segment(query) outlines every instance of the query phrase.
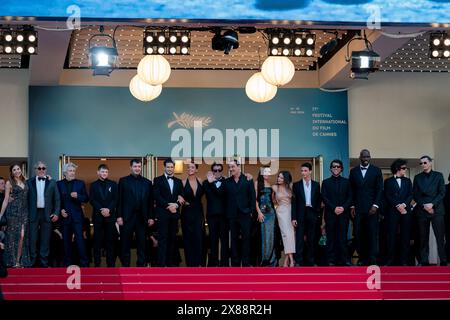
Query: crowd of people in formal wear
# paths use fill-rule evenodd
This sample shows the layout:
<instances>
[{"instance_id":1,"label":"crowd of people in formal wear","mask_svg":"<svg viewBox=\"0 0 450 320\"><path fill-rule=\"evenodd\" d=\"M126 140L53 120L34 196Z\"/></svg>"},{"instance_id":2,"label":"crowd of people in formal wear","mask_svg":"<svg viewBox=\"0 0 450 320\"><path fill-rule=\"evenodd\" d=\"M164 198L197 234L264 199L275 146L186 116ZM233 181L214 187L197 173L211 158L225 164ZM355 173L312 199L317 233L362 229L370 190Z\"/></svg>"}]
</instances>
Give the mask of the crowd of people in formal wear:
<instances>
[{"instance_id":1,"label":"crowd of people in formal wear","mask_svg":"<svg viewBox=\"0 0 450 320\"><path fill-rule=\"evenodd\" d=\"M134 158L130 163L130 174L115 182L109 179L109 168L103 163L97 169L98 180L92 183L88 194L85 182L76 178L77 165L70 163L63 166L63 179L57 182L47 174L47 165L40 160L34 167L36 176L26 181L20 165L11 166L9 179L0 178L0 258L7 267L61 267L76 264L82 267L101 266L103 256L108 267L116 266L118 257L122 267L132 266L131 248L136 247L136 267L153 266L166 267L179 266L182 261L179 248L183 248L185 264L190 267L211 266L257 266L372 265L429 265L430 224L435 237L440 265L446 265L450 247L450 182L446 187L442 173L432 170L432 158L424 155L420 160L422 171L414 177L413 183L407 176L407 160L396 159L391 166L392 177L383 180L382 170L370 163L370 152L365 149L360 152L360 164L352 168L348 178L342 176L344 168L342 161L337 159L330 162L331 176L321 183L312 180L312 163L301 163L301 179L294 183L289 171L273 173L269 167L262 167L256 178L242 172L239 160L233 160L228 165L230 176L225 178L222 164L214 163L203 182L198 175L198 164L192 162L187 165L187 178L182 180L174 176L174 160L164 160L164 173L152 181L142 177L142 161ZM84 215L84 206L88 202L92 207L92 221ZM277 173L275 186L270 183L270 177ZM93 240L89 229L93 223ZM206 213L203 205L206 199Z\"/></svg>"}]
</instances>

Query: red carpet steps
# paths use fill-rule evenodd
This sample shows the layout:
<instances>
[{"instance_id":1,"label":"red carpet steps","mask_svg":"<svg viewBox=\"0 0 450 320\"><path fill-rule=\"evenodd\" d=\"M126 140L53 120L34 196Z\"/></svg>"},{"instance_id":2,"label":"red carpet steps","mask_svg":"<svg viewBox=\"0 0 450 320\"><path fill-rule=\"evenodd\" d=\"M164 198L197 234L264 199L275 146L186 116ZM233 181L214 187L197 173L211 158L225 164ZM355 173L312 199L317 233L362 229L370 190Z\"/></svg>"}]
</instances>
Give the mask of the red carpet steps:
<instances>
[{"instance_id":1,"label":"red carpet steps","mask_svg":"<svg viewBox=\"0 0 450 320\"><path fill-rule=\"evenodd\" d=\"M450 267L380 267L381 274L371 272L365 267L317 267L283 268L84 268L80 270L81 288L69 289L67 283L74 285L74 277L63 268L53 269L9 269L9 277L0 281L5 300L206 300L225 300L229 299L238 300L260 299L265 300L339 300L370 299L374 300L387 299L450 299Z\"/></svg>"}]
</instances>

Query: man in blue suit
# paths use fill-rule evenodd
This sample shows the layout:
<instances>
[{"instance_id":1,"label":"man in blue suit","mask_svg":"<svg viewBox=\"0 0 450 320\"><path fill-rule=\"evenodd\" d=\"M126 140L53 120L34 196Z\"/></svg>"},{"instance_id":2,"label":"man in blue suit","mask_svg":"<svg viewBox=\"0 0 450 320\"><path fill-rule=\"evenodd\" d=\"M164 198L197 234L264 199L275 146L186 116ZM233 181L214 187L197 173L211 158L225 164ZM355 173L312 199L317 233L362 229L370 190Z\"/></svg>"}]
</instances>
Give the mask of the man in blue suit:
<instances>
[{"instance_id":1,"label":"man in blue suit","mask_svg":"<svg viewBox=\"0 0 450 320\"><path fill-rule=\"evenodd\" d=\"M75 179L77 165L70 163L64 165L63 169L64 179L57 182L58 189L60 194L61 202L61 219L64 248L64 265L67 266L71 265L72 261L72 240L73 234L78 251L78 255L80 259L80 267L88 267L88 262L82 228L84 215L82 209L82 203L88 202L88 196L86 190L85 184L83 181Z\"/></svg>"}]
</instances>

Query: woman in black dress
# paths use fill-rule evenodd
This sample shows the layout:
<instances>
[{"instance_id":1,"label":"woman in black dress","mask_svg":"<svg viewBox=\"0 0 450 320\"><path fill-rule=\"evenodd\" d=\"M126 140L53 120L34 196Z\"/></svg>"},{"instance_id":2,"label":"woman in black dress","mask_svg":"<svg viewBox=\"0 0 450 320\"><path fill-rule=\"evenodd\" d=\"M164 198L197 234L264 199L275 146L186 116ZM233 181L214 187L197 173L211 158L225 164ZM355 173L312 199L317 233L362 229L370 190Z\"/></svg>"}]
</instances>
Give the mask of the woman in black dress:
<instances>
[{"instance_id":1,"label":"woman in black dress","mask_svg":"<svg viewBox=\"0 0 450 320\"><path fill-rule=\"evenodd\" d=\"M187 168L188 176L186 180L183 180L185 204L183 206L181 216L185 259L187 267L198 267L202 265L204 221L203 209L201 200L204 194L204 190L202 186L202 182L197 178L198 165L194 163L189 163Z\"/></svg>"},{"instance_id":2,"label":"woman in black dress","mask_svg":"<svg viewBox=\"0 0 450 320\"><path fill-rule=\"evenodd\" d=\"M0 212L0 217L5 213L7 221L5 244L5 262L8 267L31 267L29 240L29 228L28 205L28 187L25 178L22 173L20 165L16 164L10 167L10 179L6 182L5 195Z\"/></svg>"}]
</instances>

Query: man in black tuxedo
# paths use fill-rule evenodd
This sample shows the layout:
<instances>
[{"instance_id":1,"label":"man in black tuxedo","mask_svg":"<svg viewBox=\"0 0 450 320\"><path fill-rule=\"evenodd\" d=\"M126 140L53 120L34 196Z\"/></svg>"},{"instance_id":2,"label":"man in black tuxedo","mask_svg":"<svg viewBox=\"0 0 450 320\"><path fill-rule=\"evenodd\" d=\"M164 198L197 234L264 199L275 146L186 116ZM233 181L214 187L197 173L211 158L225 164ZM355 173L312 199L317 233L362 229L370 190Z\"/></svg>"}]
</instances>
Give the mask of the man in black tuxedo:
<instances>
[{"instance_id":1,"label":"man in black tuxedo","mask_svg":"<svg viewBox=\"0 0 450 320\"><path fill-rule=\"evenodd\" d=\"M449 183L446 186L446 192L444 200L444 204L446 213L445 217L446 217L445 221L446 225L446 253L448 258L450 255L450 175L449 173L448 179Z\"/></svg>"},{"instance_id":2,"label":"man in black tuxedo","mask_svg":"<svg viewBox=\"0 0 450 320\"><path fill-rule=\"evenodd\" d=\"M180 206L185 203L183 196L183 185L181 179L174 177L174 161L169 158L164 161L164 174L154 179L154 189L155 209L158 226L158 266L163 267L170 267L175 266L174 256L176 248L176 237L178 226L178 222L180 218Z\"/></svg>"},{"instance_id":3,"label":"man in black tuxedo","mask_svg":"<svg viewBox=\"0 0 450 320\"><path fill-rule=\"evenodd\" d=\"M99 179L92 183L90 190L90 203L93 208L93 214L92 218L94 226L94 266L99 267L101 263L101 251L104 242L106 251L106 262L108 267L115 267L114 240L116 217L116 213L118 197L118 188L116 183L108 179L109 169L107 165L100 164L97 171L98 178Z\"/></svg>"},{"instance_id":4,"label":"man in black tuxedo","mask_svg":"<svg viewBox=\"0 0 450 320\"><path fill-rule=\"evenodd\" d=\"M341 176L343 169L343 164L341 160L336 159L331 162L330 167L332 175L330 178L324 180L322 186L322 198L325 205L325 216L324 216L327 240L327 259L329 265L347 265L347 238L350 214L350 207L352 203L352 192L349 180Z\"/></svg>"},{"instance_id":5,"label":"man in black tuxedo","mask_svg":"<svg viewBox=\"0 0 450 320\"><path fill-rule=\"evenodd\" d=\"M407 162L402 159L396 159L391 166L391 171L393 176L385 180L384 185L384 192L386 203L385 214L387 226L387 253L386 266L394 265L395 261L395 257L397 230L400 229L400 265L404 266L408 266L408 261L410 242L412 223L412 219L411 204L413 196L412 191L412 183L410 179L405 176L407 168Z\"/></svg>"},{"instance_id":6,"label":"man in black tuxedo","mask_svg":"<svg viewBox=\"0 0 450 320\"><path fill-rule=\"evenodd\" d=\"M293 183L293 197L294 195L291 221L296 230L296 252L294 256L295 264L297 266L305 265L314 266L315 264L315 249L318 223L321 219L321 196L319 183L311 179L312 169L312 165L309 163L303 163L301 166L301 172L302 178L300 181ZM304 237L306 234L306 263L304 263L304 250L305 244Z\"/></svg>"},{"instance_id":7,"label":"man in black tuxedo","mask_svg":"<svg viewBox=\"0 0 450 320\"><path fill-rule=\"evenodd\" d=\"M211 167L211 172L208 172L207 177L203 184L207 201L207 218L209 233L211 251L208 263L208 266L219 266L219 239L221 248L220 261L220 266L229 266L229 225L225 211L225 198L224 183L225 179L222 174L223 170L223 165L219 163L213 163Z\"/></svg>"},{"instance_id":8,"label":"man in black tuxedo","mask_svg":"<svg viewBox=\"0 0 450 320\"><path fill-rule=\"evenodd\" d=\"M370 164L371 156L369 150L363 149L360 153L360 165L351 169L349 179L351 184L353 197L353 205L351 209L351 214L355 221L355 226L356 244L359 257L358 265L372 265L377 264L378 246L379 210L381 206L383 191L383 178L381 170L377 167Z\"/></svg>"},{"instance_id":9,"label":"man in black tuxedo","mask_svg":"<svg viewBox=\"0 0 450 320\"><path fill-rule=\"evenodd\" d=\"M121 229L120 233L121 241L121 262L124 267L130 267L131 259L130 253L133 234L135 234L137 247L137 266L142 267L146 265L146 257L145 253L146 247L146 227L154 224L153 205L153 193L152 182L141 175L142 169L142 163L140 159L132 159L130 162L130 175L123 177L119 180L118 191L119 196L118 201L117 222Z\"/></svg>"},{"instance_id":10,"label":"man in black tuxedo","mask_svg":"<svg viewBox=\"0 0 450 320\"><path fill-rule=\"evenodd\" d=\"M29 190L28 197L29 203L30 235L30 251L32 264L34 267L37 263L37 251L38 239L40 239L39 244L39 266L45 268L49 266L48 260L50 247L50 241L52 229L52 222L56 222L60 214L60 196L56 182L47 176L46 165L42 161L38 161L35 166L35 177L28 180L28 186Z\"/></svg>"},{"instance_id":11,"label":"man in black tuxedo","mask_svg":"<svg viewBox=\"0 0 450 320\"><path fill-rule=\"evenodd\" d=\"M251 223L253 214L256 210L256 194L253 181L248 179L241 171L240 163L236 160L232 160L229 165L231 176L225 180L224 185L226 204L226 215L229 221L231 233L231 262L232 266L250 266ZM241 252L239 252L239 238L241 238Z\"/></svg>"},{"instance_id":12,"label":"man in black tuxedo","mask_svg":"<svg viewBox=\"0 0 450 320\"><path fill-rule=\"evenodd\" d=\"M422 156L420 161L423 171L415 176L413 188L413 197L417 204L418 215L419 233L420 253L421 265L429 265L429 235L430 223L432 224L433 230L436 238L438 253L441 265L446 266L447 262L445 247L445 210L443 200L445 196L445 183L442 173L432 170L432 159L428 156Z\"/></svg>"},{"instance_id":13,"label":"man in black tuxedo","mask_svg":"<svg viewBox=\"0 0 450 320\"><path fill-rule=\"evenodd\" d=\"M66 163L63 168L64 179L57 182L58 189L60 194L61 204L61 225L64 248L64 264L66 267L72 264L72 256L73 236L78 250L79 263L81 267L88 267L89 263L86 251L86 246L83 234L83 228L84 214L82 206L82 203L86 203L89 200L84 181L76 179L76 172L77 166L72 163Z\"/></svg>"}]
</instances>

